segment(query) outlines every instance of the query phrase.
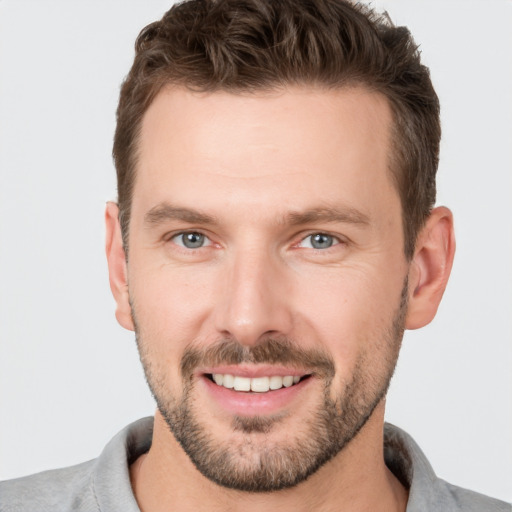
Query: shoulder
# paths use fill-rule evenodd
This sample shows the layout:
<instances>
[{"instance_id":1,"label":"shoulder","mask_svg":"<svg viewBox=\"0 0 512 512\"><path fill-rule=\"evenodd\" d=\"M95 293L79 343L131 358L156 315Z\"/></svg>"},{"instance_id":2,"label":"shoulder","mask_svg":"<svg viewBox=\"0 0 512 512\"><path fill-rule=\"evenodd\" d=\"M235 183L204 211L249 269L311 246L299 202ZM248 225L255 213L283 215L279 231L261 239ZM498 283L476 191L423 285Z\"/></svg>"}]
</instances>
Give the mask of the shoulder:
<instances>
[{"instance_id":1,"label":"shoulder","mask_svg":"<svg viewBox=\"0 0 512 512\"><path fill-rule=\"evenodd\" d=\"M512 505L500 500L463 488L453 485L441 479L437 479L436 484L437 490L436 494L438 510L473 512L512 512Z\"/></svg>"},{"instance_id":2,"label":"shoulder","mask_svg":"<svg viewBox=\"0 0 512 512\"><path fill-rule=\"evenodd\" d=\"M24 511L31 512L35 511L42 512L50 511L55 512L63 511L92 512L99 510L95 496L92 476L95 460L66 468L52 470L16 479L0 482L0 512L20 512Z\"/></svg>"},{"instance_id":3,"label":"shoulder","mask_svg":"<svg viewBox=\"0 0 512 512\"><path fill-rule=\"evenodd\" d=\"M512 506L505 502L451 484L437 477L427 458L415 441L405 432L394 425L386 424L384 431L384 450L386 463L388 467L395 475L409 490L409 499L406 512L512 512Z\"/></svg>"},{"instance_id":4,"label":"shoulder","mask_svg":"<svg viewBox=\"0 0 512 512\"><path fill-rule=\"evenodd\" d=\"M144 418L129 425L111 439L98 458L75 466L47 471L21 478L0 482L0 512L97 512L101 511L140 512L131 488L129 472L129 463L148 450L151 444L153 425L153 418Z\"/></svg>"}]
</instances>

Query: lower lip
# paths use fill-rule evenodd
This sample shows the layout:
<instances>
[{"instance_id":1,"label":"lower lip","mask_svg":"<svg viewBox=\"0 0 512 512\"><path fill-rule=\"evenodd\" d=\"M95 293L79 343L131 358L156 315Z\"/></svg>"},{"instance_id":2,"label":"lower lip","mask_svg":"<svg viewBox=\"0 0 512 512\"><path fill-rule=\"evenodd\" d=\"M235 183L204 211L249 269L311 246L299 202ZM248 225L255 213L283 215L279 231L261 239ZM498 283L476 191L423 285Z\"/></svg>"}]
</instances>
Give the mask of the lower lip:
<instances>
[{"instance_id":1,"label":"lower lip","mask_svg":"<svg viewBox=\"0 0 512 512\"><path fill-rule=\"evenodd\" d=\"M243 416L255 416L266 415L281 412L288 406L298 399L298 395L302 395L305 389L310 386L313 379L312 377L307 378L292 386L263 393L251 392L240 392L220 386L211 381L208 377L202 375L202 380L208 392L222 409L232 414Z\"/></svg>"}]
</instances>

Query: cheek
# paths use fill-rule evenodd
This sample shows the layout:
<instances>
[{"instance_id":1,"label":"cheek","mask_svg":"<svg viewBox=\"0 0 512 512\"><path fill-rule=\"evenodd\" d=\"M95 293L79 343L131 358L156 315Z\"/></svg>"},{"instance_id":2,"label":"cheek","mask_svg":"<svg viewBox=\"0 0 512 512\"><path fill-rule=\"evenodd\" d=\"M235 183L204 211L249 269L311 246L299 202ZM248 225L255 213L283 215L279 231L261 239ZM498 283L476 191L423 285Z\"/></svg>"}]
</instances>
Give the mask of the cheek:
<instances>
[{"instance_id":1,"label":"cheek","mask_svg":"<svg viewBox=\"0 0 512 512\"><path fill-rule=\"evenodd\" d=\"M309 331L314 338L334 359L337 371L342 379L349 376L362 357L371 357L376 365L380 354L386 347L384 342L388 337L390 328L399 306L401 289L396 278L391 282L382 276L376 280L372 272L355 269L346 269L323 276L317 275L314 281L315 286L303 286L301 291L296 293L298 316L302 325L299 331ZM302 334L305 344L309 341Z\"/></svg>"},{"instance_id":2,"label":"cheek","mask_svg":"<svg viewBox=\"0 0 512 512\"><path fill-rule=\"evenodd\" d=\"M189 269L178 269L167 266L162 266L157 268L146 270L142 273L134 273L130 280L130 296L141 338L152 353L168 363L173 362L180 358L185 347L201 335L201 328L210 308L213 285L209 281L207 273Z\"/></svg>"}]
</instances>

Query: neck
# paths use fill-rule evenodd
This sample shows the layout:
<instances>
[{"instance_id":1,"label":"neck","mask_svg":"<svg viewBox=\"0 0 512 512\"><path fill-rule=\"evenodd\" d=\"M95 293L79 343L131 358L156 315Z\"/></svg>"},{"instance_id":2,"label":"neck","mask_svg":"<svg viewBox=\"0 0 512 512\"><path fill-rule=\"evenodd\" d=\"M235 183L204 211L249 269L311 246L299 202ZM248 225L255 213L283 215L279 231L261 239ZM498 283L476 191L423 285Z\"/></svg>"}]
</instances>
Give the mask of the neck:
<instances>
[{"instance_id":1,"label":"neck","mask_svg":"<svg viewBox=\"0 0 512 512\"><path fill-rule=\"evenodd\" d=\"M383 425L384 405L383 401L355 438L335 457L304 482L290 489L268 493L247 493L221 487L202 476L176 441L158 411L155 416L153 440L150 451L137 459L130 469L132 485L137 502L143 512L158 512L171 509L178 511L193 510L197 512L220 510L234 512L242 511L246 512L259 511L267 507L271 510L300 512L314 510L330 511L343 510L354 512L377 510L389 512L404 512L407 504L407 492L385 465L383 454Z\"/></svg>"}]
</instances>

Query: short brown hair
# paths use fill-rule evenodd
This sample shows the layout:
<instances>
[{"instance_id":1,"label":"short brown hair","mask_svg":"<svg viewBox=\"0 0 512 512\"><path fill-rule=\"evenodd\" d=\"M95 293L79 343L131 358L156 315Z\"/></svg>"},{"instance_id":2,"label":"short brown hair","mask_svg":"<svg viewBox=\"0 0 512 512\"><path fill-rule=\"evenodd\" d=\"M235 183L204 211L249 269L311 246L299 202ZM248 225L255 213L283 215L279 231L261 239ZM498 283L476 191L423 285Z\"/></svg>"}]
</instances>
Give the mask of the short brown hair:
<instances>
[{"instance_id":1,"label":"short brown hair","mask_svg":"<svg viewBox=\"0 0 512 512\"><path fill-rule=\"evenodd\" d=\"M419 52L407 28L394 26L387 15L379 15L366 6L346 0L191 0L174 5L160 20L145 27L135 41L136 56L132 67L121 88L113 153L117 173L120 220L124 243L127 250L130 209L136 171L138 142L143 115L159 91L167 84L184 86L192 90L241 92L273 89L287 85L313 85L330 88L360 85L384 95L389 101L394 117L390 166L402 204L406 257L411 258L414 252L416 237L434 205L436 192L435 185L440 139L439 102L431 82L428 68L421 64Z\"/></svg>"}]
</instances>

